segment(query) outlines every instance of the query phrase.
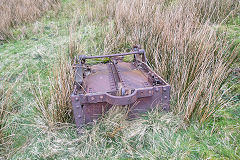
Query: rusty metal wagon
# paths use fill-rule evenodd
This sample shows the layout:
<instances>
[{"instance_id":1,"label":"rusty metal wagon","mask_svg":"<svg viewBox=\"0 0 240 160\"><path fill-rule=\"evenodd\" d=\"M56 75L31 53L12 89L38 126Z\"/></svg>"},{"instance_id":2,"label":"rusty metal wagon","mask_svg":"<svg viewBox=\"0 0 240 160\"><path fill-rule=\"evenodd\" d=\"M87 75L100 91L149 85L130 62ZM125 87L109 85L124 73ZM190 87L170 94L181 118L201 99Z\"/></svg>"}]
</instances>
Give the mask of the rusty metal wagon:
<instances>
[{"instance_id":1,"label":"rusty metal wagon","mask_svg":"<svg viewBox=\"0 0 240 160\"><path fill-rule=\"evenodd\" d=\"M157 106L162 107L163 110L168 111L170 104L170 85L168 84L147 65L147 61L144 50L136 46L135 45L132 52L118 54L97 56L86 56L82 55L78 57L75 73L75 88L71 96L72 106L76 125L79 129L84 125L96 119L111 108L114 105L119 105L129 107L129 117L137 117L139 114L153 109ZM91 59L105 59L101 63L90 65L85 61ZM128 55L133 55L133 60L129 62L124 61L124 57Z\"/></svg>"}]
</instances>

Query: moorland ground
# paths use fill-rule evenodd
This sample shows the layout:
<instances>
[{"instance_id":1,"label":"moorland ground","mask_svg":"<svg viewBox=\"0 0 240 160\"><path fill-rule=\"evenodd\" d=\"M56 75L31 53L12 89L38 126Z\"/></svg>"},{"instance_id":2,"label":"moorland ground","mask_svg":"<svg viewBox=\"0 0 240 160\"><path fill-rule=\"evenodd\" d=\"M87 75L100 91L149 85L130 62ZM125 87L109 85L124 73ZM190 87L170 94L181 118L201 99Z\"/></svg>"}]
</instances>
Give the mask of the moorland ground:
<instances>
[{"instance_id":1,"label":"moorland ground","mask_svg":"<svg viewBox=\"0 0 240 160\"><path fill-rule=\"evenodd\" d=\"M36 7L24 7L24 13L15 14L23 10L18 8L19 4L8 1L11 7L0 11L2 17L5 12L5 18L0 19L0 97L1 115L0 136L1 140L0 149L0 158L17 159L175 159L240 159L240 145L239 64L240 22L239 13L239 2L235 0L220 1L214 0L194 0L190 1L182 0L165 0L157 1L135 0L131 1L123 0L91 0L87 1L71 0L42 0L36 1L21 0L28 5ZM129 51L134 44L139 44L145 49L152 68L169 82L172 87L171 113L164 113L157 110L150 112L138 119L131 121L126 120L126 109L116 106L92 126L86 126L83 135L78 135L72 118L71 105L69 97L73 86L73 57L80 54L97 55ZM9 13L9 9L18 11Z\"/></svg>"}]
</instances>

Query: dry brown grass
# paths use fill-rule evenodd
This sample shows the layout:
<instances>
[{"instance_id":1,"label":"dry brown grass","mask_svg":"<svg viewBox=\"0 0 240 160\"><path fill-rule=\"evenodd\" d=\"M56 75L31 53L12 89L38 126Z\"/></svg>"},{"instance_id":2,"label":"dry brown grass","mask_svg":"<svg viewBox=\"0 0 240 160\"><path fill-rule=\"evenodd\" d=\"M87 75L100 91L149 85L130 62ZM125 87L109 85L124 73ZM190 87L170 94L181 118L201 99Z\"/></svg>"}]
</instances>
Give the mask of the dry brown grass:
<instances>
[{"instance_id":1,"label":"dry brown grass","mask_svg":"<svg viewBox=\"0 0 240 160\"><path fill-rule=\"evenodd\" d=\"M172 108L175 113L182 114L184 119L188 121L193 117L202 122L206 120L217 110L227 105L222 99L223 92L222 87L231 71L230 67L237 55L237 50L229 51L230 45L224 35L219 35L217 32L218 25L227 21L229 17L236 15L239 8L239 3L235 0L220 1L216 0L194 0L190 1L184 0L154 0L150 1L146 0L136 0L130 1L126 0L116 1L118 0L102 1L91 0L87 3L83 3L84 7L77 8L72 18L72 23L69 28L69 50L70 62L62 60L60 62L60 66L53 70L54 78L50 80L51 84L50 95L51 99L47 102L40 88L35 97L36 97L38 109L42 114L52 125L58 122L66 122L66 114L69 114L70 102L69 96L72 90L73 78L73 72L70 66L73 62L74 56L82 50L81 45L74 34L77 30L82 14L84 13L83 20L89 21L101 25L105 25L109 22L107 36L104 42L104 53L115 52L120 48L124 49L130 45L139 44L145 48L149 61L153 68L171 84L172 88Z\"/></svg>"},{"instance_id":2,"label":"dry brown grass","mask_svg":"<svg viewBox=\"0 0 240 160\"><path fill-rule=\"evenodd\" d=\"M0 88L0 144L4 143L3 142L3 139L4 137L2 132L6 125L7 117L9 115L10 111L9 105L11 100L11 95L12 91L11 87L10 89L6 89Z\"/></svg>"},{"instance_id":3,"label":"dry brown grass","mask_svg":"<svg viewBox=\"0 0 240 160\"><path fill-rule=\"evenodd\" d=\"M54 73L49 77L50 88L48 89L49 93L44 92L43 85L39 84L33 87L33 92L35 99L36 104L35 106L36 108L39 112L41 116L45 121L45 124L50 127L56 126L56 124L70 122L72 118L71 112L72 112L70 96L73 90L74 72L71 64L71 60L66 56L62 54L60 54L58 62L54 65L50 72Z\"/></svg>"},{"instance_id":4,"label":"dry brown grass","mask_svg":"<svg viewBox=\"0 0 240 160\"><path fill-rule=\"evenodd\" d=\"M33 21L40 17L47 11L51 9L57 8L60 4L60 0L1 0L0 3L0 18L1 16L0 23L0 40L6 40L6 38L11 37L12 37L12 33L10 32L10 28L14 26L17 26L24 23Z\"/></svg>"},{"instance_id":5,"label":"dry brown grass","mask_svg":"<svg viewBox=\"0 0 240 160\"><path fill-rule=\"evenodd\" d=\"M13 104L14 100L13 87L15 86L15 82L14 84L10 86L5 83L5 78L1 78L3 79L0 79L0 159L4 157L1 157L1 154L5 153L11 142L10 138L11 136L4 132L10 127L8 126L11 124L8 123L9 119L8 119L13 110Z\"/></svg>"},{"instance_id":6,"label":"dry brown grass","mask_svg":"<svg viewBox=\"0 0 240 160\"><path fill-rule=\"evenodd\" d=\"M235 0L180 0L175 1L171 0L154 0L150 1L146 0L131 0L133 1L123 0L119 1L115 0L111 0L107 7L109 14L114 22L112 29L107 38L105 44L107 51L111 51L128 44L132 45L137 44L141 44L145 49L150 62L156 71L166 79L172 86L171 94L173 103L172 108L175 112L183 114L184 119L189 121L194 115L202 122L209 118L214 112L225 105L221 98L224 93L221 89L231 70L230 66L236 57L238 52L235 48L231 53L229 49L231 45L224 36L217 33L217 25L225 22L228 18L237 14L239 10L239 1Z\"/></svg>"}]
</instances>

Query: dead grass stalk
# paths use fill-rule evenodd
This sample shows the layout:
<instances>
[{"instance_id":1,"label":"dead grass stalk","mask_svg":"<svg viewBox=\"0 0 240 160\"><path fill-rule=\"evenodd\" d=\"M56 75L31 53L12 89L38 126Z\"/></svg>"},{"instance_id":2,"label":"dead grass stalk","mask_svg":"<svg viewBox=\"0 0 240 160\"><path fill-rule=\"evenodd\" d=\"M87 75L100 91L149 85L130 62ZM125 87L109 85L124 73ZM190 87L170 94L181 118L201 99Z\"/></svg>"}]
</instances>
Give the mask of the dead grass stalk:
<instances>
[{"instance_id":1,"label":"dead grass stalk","mask_svg":"<svg viewBox=\"0 0 240 160\"><path fill-rule=\"evenodd\" d=\"M40 84L36 86L33 87L33 92L35 99L36 104L36 108L46 122L46 123L49 127L53 127L54 126L58 123L65 123L71 121L72 117L71 112L71 101L70 96L72 92L73 88L73 80L74 76L73 69L71 64L71 60L65 56L61 54L59 58L58 63L54 65L51 71L52 71L52 76L49 77L50 88L48 94L46 94ZM45 96L49 95L49 97Z\"/></svg>"},{"instance_id":2,"label":"dead grass stalk","mask_svg":"<svg viewBox=\"0 0 240 160\"><path fill-rule=\"evenodd\" d=\"M10 31L11 27L17 26L24 23L29 22L31 22L42 16L45 12L51 9L55 9L59 7L61 1L57 0L7 0L1 0L0 3L0 18L1 16L0 23L0 40L5 40L8 38L13 36L11 32Z\"/></svg>"},{"instance_id":3,"label":"dead grass stalk","mask_svg":"<svg viewBox=\"0 0 240 160\"><path fill-rule=\"evenodd\" d=\"M236 15L239 10L239 2L235 0L194 0L190 1L186 0L180 0L176 1L170 0L154 0L150 1L146 0L134 0L130 1L126 0L116 1L118 0L112 0L107 7L109 12L112 17L114 24L106 40L105 45L109 51L124 46L130 46L125 44L141 44L145 49L150 62L156 71L166 79L172 85L172 109L177 113L182 113L186 121L190 120L194 115L202 122L209 118L215 111L225 106L221 98L223 93L221 89L228 76L231 71L231 65L237 55L237 48L230 52L230 48L231 44L227 41L224 35L220 35L217 31L218 25L223 23L231 17Z\"/></svg>"}]
</instances>

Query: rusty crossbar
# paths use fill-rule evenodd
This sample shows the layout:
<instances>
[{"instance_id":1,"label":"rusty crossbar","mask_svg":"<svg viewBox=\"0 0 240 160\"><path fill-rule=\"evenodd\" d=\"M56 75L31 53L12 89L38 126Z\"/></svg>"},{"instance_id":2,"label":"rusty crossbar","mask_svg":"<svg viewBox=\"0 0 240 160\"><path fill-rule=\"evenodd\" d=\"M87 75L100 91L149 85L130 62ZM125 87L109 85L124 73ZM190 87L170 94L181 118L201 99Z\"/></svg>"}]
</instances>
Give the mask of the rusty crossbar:
<instances>
[{"instance_id":1,"label":"rusty crossbar","mask_svg":"<svg viewBox=\"0 0 240 160\"><path fill-rule=\"evenodd\" d=\"M93 56L89 56L81 55L80 54L79 59L90 59L103 58L107 58L119 56L123 56L135 54L144 54L144 50L142 48L141 50L132 52L122 53L117 54L105 55Z\"/></svg>"}]
</instances>

